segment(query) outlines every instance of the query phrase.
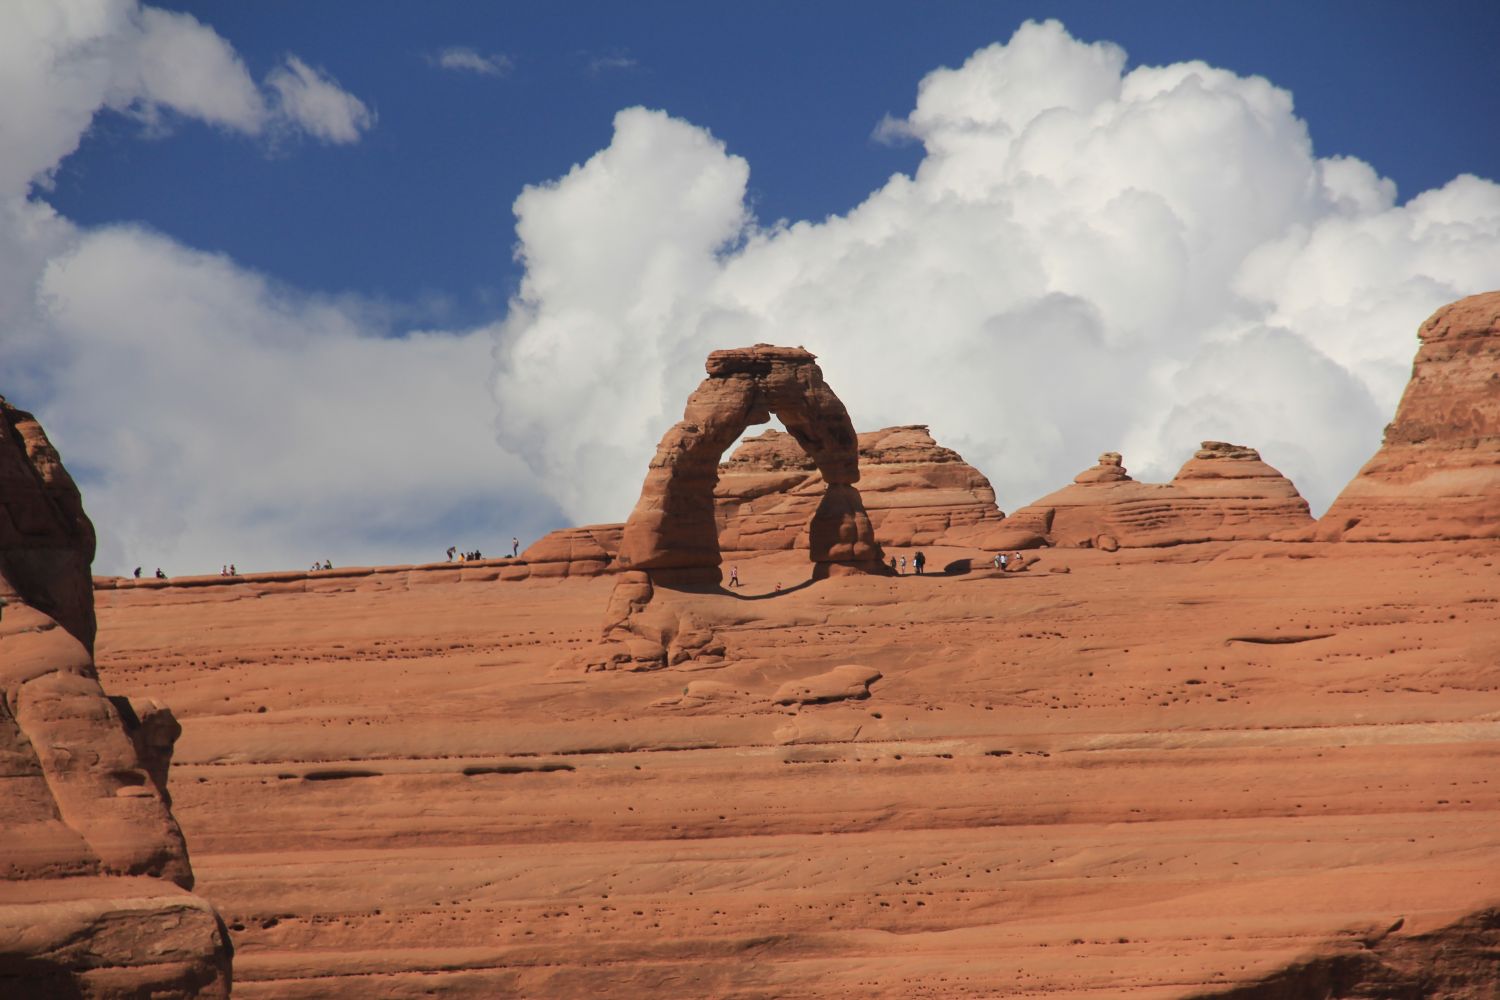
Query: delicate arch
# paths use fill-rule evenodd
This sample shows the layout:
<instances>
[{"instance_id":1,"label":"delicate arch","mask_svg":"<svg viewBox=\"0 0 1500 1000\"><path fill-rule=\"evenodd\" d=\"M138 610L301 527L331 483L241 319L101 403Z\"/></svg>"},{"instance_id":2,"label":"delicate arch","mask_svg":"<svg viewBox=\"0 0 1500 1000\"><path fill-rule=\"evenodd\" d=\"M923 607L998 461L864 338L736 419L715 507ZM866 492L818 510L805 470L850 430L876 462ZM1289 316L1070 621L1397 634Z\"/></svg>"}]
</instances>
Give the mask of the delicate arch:
<instances>
[{"instance_id":1,"label":"delicate arch","mask_svg":"<svg viewBox=\"0 0 1500 1000\"><path fill-rule=\"evenodd\" d=\"M722 453L748 428L777 416L819 469L828 487L809 527L811 560L816 564L815 575L826 575L838 566L853 570L878 570L884 558L855 484L859 478L857 437L845 407L824 380L814 355L803 349L759 344L752 347L712 352L706 362L708 376L688 399L683 419L664 435L650 464L639 501L625 525L617 565L622 570L647 570L657 580L687 583L719 583L721 558L715 514L714 492Z\"/></svg>"}]
</instances>

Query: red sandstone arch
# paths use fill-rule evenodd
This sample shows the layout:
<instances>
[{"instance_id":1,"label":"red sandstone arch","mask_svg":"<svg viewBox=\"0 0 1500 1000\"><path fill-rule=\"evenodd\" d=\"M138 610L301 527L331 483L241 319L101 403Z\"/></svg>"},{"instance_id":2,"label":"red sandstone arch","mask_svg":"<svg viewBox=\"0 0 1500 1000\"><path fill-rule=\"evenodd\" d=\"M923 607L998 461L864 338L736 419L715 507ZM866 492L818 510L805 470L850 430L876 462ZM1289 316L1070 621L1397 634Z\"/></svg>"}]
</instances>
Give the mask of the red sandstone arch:
<instances>
[{"instance_id":1,"label":"red sandstone arch","mask_svg":"<svg viewBox=\"0 0 1500 1000\"><path fill-rule=\"evenodd\" d=\"M859 478L857 437L845 407L825 381L813 354L803 349L759 344L752 347L711 352L706 363L707 377L688 399L683 419L663 436L649 468L639 500L625 526L617 564L619 570L646 570L658 583L717 584L722 576L714 497L721 455L748 427L778 417L820 470L828 488L810 523L810 555L818 577L840 569L878 571L884 558L855 484Z\"/></svg>"}]
</instances>

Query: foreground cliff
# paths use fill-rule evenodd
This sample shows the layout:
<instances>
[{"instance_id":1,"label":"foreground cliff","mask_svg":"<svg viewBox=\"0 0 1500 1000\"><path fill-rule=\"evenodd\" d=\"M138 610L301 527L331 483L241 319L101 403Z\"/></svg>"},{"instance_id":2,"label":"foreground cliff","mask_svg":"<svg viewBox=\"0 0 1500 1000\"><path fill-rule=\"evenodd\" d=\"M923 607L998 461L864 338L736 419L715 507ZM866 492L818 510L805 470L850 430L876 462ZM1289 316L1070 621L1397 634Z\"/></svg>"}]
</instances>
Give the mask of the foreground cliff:
<instances>
[{"instance_id":1,"label":"foreground cliff","mask_svg":"<svg viewBox=\"0 0 1500 1000\"><path fill-rule=\"evenodd\" d=\"M101 689L91 654L96 637L89 569L95 538L76 489L36 420L0 399L0 632L0 995L24 997L172 997L228 995L230 943L212 907L190 890L194 881L182 835L168 807L165 778L178 725L169 712L151 700L108 699Z\"/></svg>"}]
</instances>

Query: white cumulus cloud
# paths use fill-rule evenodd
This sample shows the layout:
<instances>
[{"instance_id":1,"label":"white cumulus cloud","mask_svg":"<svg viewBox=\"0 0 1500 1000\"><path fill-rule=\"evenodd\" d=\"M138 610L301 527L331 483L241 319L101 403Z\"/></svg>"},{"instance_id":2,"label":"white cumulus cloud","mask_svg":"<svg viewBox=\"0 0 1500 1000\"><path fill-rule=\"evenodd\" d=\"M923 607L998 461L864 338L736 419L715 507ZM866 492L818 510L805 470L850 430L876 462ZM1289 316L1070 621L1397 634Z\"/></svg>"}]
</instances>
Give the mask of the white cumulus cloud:
<instances>
[{"instance_id":1,"label":"white cumulus cloud","mask_svg":"<svg viewBox=\"0 0 1500 1000\"><path fill-rule=\"evenodd\" d=\"M119 571L135 564L206 571L233 560L242 568L295 568L326 557L341 562L439 557L446 546L480 547L480 539L449 538L455 523L490 523L489 546L531 525L499 523L498 514L520 503L535 508L525 468L497 450L488 429L483 373L490 363L491 337L487 330L381 336L386 324L366 306L282 289L221 256L194 251L140 228L118 227L90 231L46 264L38 296L51 345L44 424L83 483L86 505L101 530L100 566Z\"/></svg>"},{"instance_id":2,"label":"white cumulus cloud","mask_svg":"<svg viewBox=\"0 0 1500 1000\"><path fill-rule=\"evenodd\" d=\"M35 180L45 184L58 163L74 150L100 108L134 115L158 129L169 112L253 137L275 130L304 131L328 142L351 142L374 121L364 104L293 56L271 71L265 87L257 86L241 59L225 39L190 15L141 5L137 0L14 0L0 5L0 197L22 196Z\"/></svg>"},{"instance_id":3,"label":"white cumulus cloud","mask_svg":"<svg viewBox=\"0 0 1500 1000\"><path fill-rule=\"evenodd\" d=\"M764 341L808 346L861 429L920 421L989 474L1008 509L1056 488L1106 450L1121 449L1136 476L1167 479L1205 437L1251 444L1294 479L1317 510L1325 506L1377 446L1409 372L1416 325L1442 302L1500 285L1500 185L1467 175L1399 205L1393 184L1355 158L1320 158L1288 91L1196 61L1126 70L1126 54L1114 44L1081 42L1050 21L1023 25L1013 37L923 79L911 114L879 125L877 135L921 142L924 156L912 176L896 175L849 213L819 222L760 224L745 205L749 166L704 130L660 112L629 108L617 115L611 145L555 182L527 189L514 203L525 279L501 329L495 381L501 443L525 457L563 507L578 520L620 519L630 510L658 436L677 419L711 349Z\"/></svg>"},{"instance_id":4,"label":"white cumulus cloud","mask_svg":"<svg viewBox=\"0 0 1500 1000\"><path fill-rule=\"evenodd\" d=\"M500 53L484 55L469 47L454 46L446 48L428 57L428 61L439 68L452 71L476 73L480 75L501 76L510 72L513 67L513 60L507 55Z\"/></svg>"},{"instance_id":5,"label":"white cumulus cloud","mask_svg":"<svg viewBox=\"0 0 1500 1000\"><path fill-rule=\"evenodd\" d=\"M222 256L197 251L137 226L81 227L62 217L35 190L75 148L99 111L113 108L153 122L168 112L252 136L297 129L329 143L352 142L372 121L365 106L295 55L271 73L266 89L256 86L230 44L192 17L118 0L17 0L0 6L0 390L16 405L36 411L80 486L99 535L98 572L125 572L135 565L181 572L211 572L231 560L242 570L299 567L325 557L338 563L433 558L450 545L487 549L550 526L556 515L532 490L529 470L496 448L489 427L490 331L401 332L386 311L355 299L308 294L278 285Z\"/></svg>"},{"instance_id":6,"label":"white cumulus cloud","mask_svg":"<svg viewBox=\"0 0 1500 1000\"><path fill-rule=\"evenodd\" d=\"M266 84L276 95L275 107L278 114L287 122L315 137L329 143L344 144L356 142L362 133L373 125L375 116L361 100L340 88L333 79L294 56L288 56L284 64L273 69L266 79Z\"/></svg>"}]
</instances>

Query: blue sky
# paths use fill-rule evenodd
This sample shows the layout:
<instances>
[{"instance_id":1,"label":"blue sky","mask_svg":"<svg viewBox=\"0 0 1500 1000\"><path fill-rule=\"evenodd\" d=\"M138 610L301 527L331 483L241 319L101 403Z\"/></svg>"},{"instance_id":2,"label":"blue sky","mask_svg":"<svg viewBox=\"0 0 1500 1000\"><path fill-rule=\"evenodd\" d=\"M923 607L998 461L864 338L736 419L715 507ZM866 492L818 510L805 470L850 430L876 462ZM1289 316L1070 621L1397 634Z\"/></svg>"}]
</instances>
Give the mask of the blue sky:
<instances>
[{"instance_id":1,"label":"blue sky","mask_svg":"<svg viewBox=\"0 0 1500 1000\"><path fill-rule=\"evenodd\" d=\"M802 4L341 2L143 3L139 0L13 0L0 6L0 393L39 414L81 486L100 535L99 572L163 565L171 573L427 559L452 545L495 552L564 524L624 519L659 435L676 419L710 349L764 340L811 347L861 429L921 422L989 474L1007 510L1045 494L1112 449L1140 479L1166 480L1206 437L1257 446L1321 510L1377 446L1409 373L1416 325L1441 303L1500 285L1500 7L1492 3L917 3Z\"/></svg>"},{"instance_id":2,"label":"blue sky","mask_svg":"<svg viewBox=\"0 0 1500 1000\"><path fill-rule=\"evenodd\" d=\"M677 2L505 4L268 0L252 4L161 3L196 15L234 45L255 76L291 52L301 53L375 110L379 122L357 145L326 147L302 140L273 150L202 124L183 123L161 138L142 141L138 122L105 114L59 172L52 204L82 224L140 220L193 247L223 251L248 266L303 287L379 297L434 322L482 323L502 311L518 280L511 205L523 186L557 177L607 143L614 112L634 104L662 109L708 129L751 165L750 198L760 219L813 219L849 210L894 172L914 169L921 149L871 140L881 116L906 114L921 76L937 66L956 66L982 45L1006 39L1027 18L1058 17L1078 39L1116 41L1136 66L1200 59L1243 75L1261 74L1294 94L1298 114L1311 123L1317 155L1353 155L1375 165L1407 197L1466 172L1500 174L1500 101L1500 5L1492 3L980 3L769 4L731 16L722 5ZM438 69L430 58L456 45L507 61L497 76Z\"/></svg>"}]
</instances>

